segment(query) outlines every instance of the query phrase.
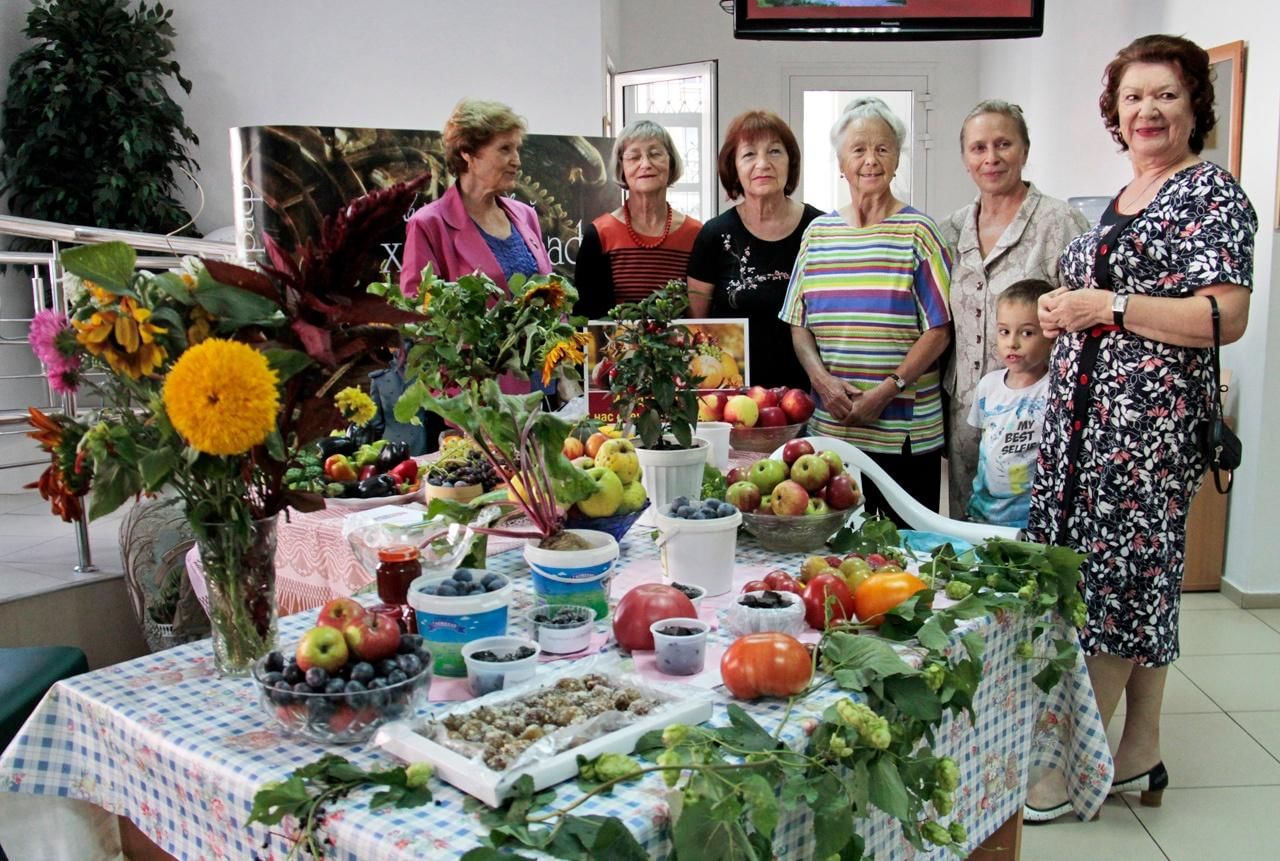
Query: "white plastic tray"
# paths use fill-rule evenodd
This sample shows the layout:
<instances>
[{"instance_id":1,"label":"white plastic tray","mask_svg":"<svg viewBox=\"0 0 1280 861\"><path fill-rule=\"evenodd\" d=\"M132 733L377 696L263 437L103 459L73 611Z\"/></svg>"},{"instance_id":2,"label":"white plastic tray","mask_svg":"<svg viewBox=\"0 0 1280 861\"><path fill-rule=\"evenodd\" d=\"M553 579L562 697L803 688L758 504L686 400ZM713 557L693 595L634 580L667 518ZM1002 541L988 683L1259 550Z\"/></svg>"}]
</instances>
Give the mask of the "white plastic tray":
<instances>
[{"instance_id":1,"label":"white plastic tray","mask_svg":"<svg viewBox=\"0 0 1280 861\"><path fill-rule=\"evenodd\" d=\"M405 762L431 762L440 778L490 806L497 807L506 799L515 781L524 774L532 776L536 790L545 789L575 777L578 771L577 756L592 758L604 753L631 753L642 734L676 723L699 724L711 718L714 699L710 692L672 682L667 686L669 701L653 713L639 718L633 723L521 768L497 772L416 732L411 721L399 721L379 728L373 742ZM587 666L589 661L574 662L563 671L539 675L526 684L461 703L432 715L434 721L454 712L468 712L483 705L497 705L552 686L561 678L579 676L598 670ZM607 673L612 682L646 688L654 687L653 680L630 674Z\"/></svg>"}]
</instances>

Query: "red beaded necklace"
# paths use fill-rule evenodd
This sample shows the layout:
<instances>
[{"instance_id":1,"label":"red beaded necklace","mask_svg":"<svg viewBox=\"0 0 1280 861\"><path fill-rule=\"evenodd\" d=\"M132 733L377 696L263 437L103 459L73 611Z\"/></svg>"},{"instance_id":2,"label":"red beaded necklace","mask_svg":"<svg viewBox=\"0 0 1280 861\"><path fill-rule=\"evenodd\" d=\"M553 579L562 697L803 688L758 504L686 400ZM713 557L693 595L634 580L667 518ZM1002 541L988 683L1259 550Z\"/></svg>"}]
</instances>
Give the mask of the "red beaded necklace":
<instances>
[{"instance_id":1,"label":"red beaded necklace","mask_svg":"<svg viewBox=\"0 0 1280 861\"><path fill-rule=\"evenodd\" d=\"M636 246L647 249L657 248L665 242L670 233L673 221L673 210L670 204L666 204L666 221L664 229L660 237L655 241L642 239L640 234L635 231L633 227L628 203L624 201L624 222L631 239Z\"/></svg>"}]
</instances>

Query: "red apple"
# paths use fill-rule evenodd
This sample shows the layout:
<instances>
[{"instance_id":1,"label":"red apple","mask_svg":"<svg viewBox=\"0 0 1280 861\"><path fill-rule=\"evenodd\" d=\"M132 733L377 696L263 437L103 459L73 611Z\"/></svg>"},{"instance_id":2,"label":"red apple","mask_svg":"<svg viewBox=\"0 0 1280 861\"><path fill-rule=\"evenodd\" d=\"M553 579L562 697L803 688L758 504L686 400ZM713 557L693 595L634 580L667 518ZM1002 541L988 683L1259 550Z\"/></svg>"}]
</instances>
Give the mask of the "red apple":
<instances>
[{"instance_id":1,"label":"red apple","mask_svg":"<svg viewBox=\"0 0 1280 861\"><path fill-rule=\"evenodd\" d=\"M767 407L777 407L779 402L777 397L771 390L759 385L756 385L749 388L746 393L762 410Z\"/></svg>"},{"instance_id":2,"label":"red apple","mask_svg":"<svg viewBox=\"0 0 1280 861\"><path fill-rule=\"evenodd\" d=\"M750 467L736 466L729 470L726 476L726 481L727 485L731 486L736 483L743 481L749 481Z\"/></svg>"},{"instance_id":3,"label":"red apple","mask_svg":"<svg viewBox=\"0 0 1280 861\"><path fill-rule=\"evenodd\" d=\"M398 625L387 617L371 612L363 618L350 623L342 630L350 651L362 661L378 661L396 654L400 640L400 631Z\"/></svg>"},{"instance_id":4,"label":"red apple","mask_svg":"<svg viewBox=\"0 0 1280 861\"><path fill-rule=\"evenodd\" d=\"M759 407L754 400L745 395L735 395L728 400L724 410L724 420L740 427L754 427L759 419Z\"/></svg>"},{"instance_id":5,"label":"red apple","mask_svg":"<svg viewBox=\"0 0 1280 861\"><path fill-rule=\"evenodd\" d=\"M840 556L832 555L827 555L825 559L829 567L837 568L842 564L843 560Z\"/></svg>"},{"instance_id":6,"label":"red apple","mask_svg":"<svg viewBox=\"0 0 1280 861\"><path fill-rule=\"evenodd\" d=\"M819 489L811 495L821 499L825 502L827 498L829 483L819 488Z\"/></svg>"},{"instance_id":7,"label":"red apple","mask_svg":"<svg viewBox=\"0 0 1280 861\"><path fill-rule=\"evenodd\" d=\"M796 459L791 468L790 479L801 485L805 490L811 493L816 491L827 483L830 477L830 469L825 460L814 454L805 454Z\"/></svg>"},{"instance_id":8,"label":"red apple","mask_svg":"<svg viewBox=\"0 0 1280 861\"><path fill-rule=\"evenodd\" d=\"M805 438L797 438L791 440L784 444L781 455L783 461L791 466L800 456L814 454L815 450L809 440Z\"/></svg>"},{"instance_id":9,"label":"red apple","mask_svg":"<svg viewBox=\"0 0 1280 861\"><path fill-rule=\"evenodd\" d=\"M724 410L729 397L725 394L717 392L698 397L698 421L724 421Z\"/></svg>"},{"instance_id":10,"label":"red apple","mask_svg":"<svg viewBox=\"0 0 1280 861\"><path fill-rule=\"evenodd\" d=\"M833 476L828 483L826 499L830 507L835 510L844 510L855 507L861 500L860 490L857 484L848 473Z\"/></svg>"},{"instance_id":11,"label":"red apple","mask_svg":"<svg viewBox=\"0 0 1280 861\"><path fill-rule=\"evenodd\" d=\"M328 601L322 608L317 619L317 626L334 628L340 631L353 621L357 621L363 617L367 611L358 601L350 597L340 597Z\"/></svg>"},{"instance_id":12,"label":"red apple","mask_svg":"<svg viewBox=\"0 0 1280 861\"><path fill-rule=\"evenodd\" d=\"M781 427L788 424L785 413L778 407L774 406L762 408L759 413L758 427Z\"/></svg>"},{"instance_id":13,"label":"red apple","mask_svg":"<svg viewBox=\"0 0 1280 861\"><path fill-rule=\"evenodd\" d=\"M830 469L830 475L833 477L842 474L845 470L843 462L839 454L829 449L818 454L826 461Z\"/></svg>"},{"instance_id":14,"label":"red apple","mask_svg":"<svg viewBox=\"0 0 1280 861\"><path fill-rule=\"evenodd\" d=\"M806 513L809 500L809 493L804 487L792 480L788 479L778 484L770 494L772 507L774 514L786 516L800 516Z\"/></svg>"},{"instance_id":15,"label":"red apple","mask_svg":"<svg viewBox=\"0 0 1280 861\"><path fill-rule=\"evenodd\" d=\"M748 513L756 511L760 506L762 495L759 487L751 481L740 481L729 486L726 493L726 501L738 508L739 511Z\"/></svg>"},{"instance_id":16,"label":"red apple","mask_svg":"<svg viewBox=\"0 0 1280 861\"><path fill-rule=\"evenodd\" d=\"M771 387L769 390L777 400L778 405L788 389L788 387L786 386Z\"/></svg>"},{"instance_id":17,"label":"red apple","mask_svg":"<svg viewBox=\"0 0 1280 861\"><path fill-rule=\"evenodd\" d=\"M562 446L562 453L570 461L585 455L585 446L583 442L577 438L572 436L567 436Z\"/></svg>"},{"instance_id":18,"label":"red apple","mask_svg":"<svg viewBox=\"0 0 1280 861\"><path fill-rule=\"evenodd\" d=\"M313 667L319 667L330 673L337 671L348 661L349 651L343 632L332 626L318 626L308 630L302 637L297 646L295 655L298 665L304 672Z\"/></svg>"},{"instance_id":19,"label":"red apple","mask_svg":"<svg viewBox=\"0 0 1280 861\"><path fill-rule=\"evenodd\" d=\"M804 391L797 389L791 389L786 392L780 403L782 409L790 423L800 423L808 420L814 411L815 405L813 399Z\"/></svg>"}]
</instances>

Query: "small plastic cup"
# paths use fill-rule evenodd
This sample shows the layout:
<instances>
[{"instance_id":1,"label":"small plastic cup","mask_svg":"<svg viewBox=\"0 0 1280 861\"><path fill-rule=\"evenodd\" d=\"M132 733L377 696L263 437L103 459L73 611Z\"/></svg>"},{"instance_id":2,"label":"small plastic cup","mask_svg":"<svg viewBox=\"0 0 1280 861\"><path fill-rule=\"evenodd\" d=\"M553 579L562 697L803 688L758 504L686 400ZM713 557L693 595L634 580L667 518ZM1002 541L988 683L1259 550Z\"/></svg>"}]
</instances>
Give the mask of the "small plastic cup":
<instances>
[{"instance_id":1,"label":"small plastic cup","mask_svg":"<svg viewBox=\"0 0 1280 861\"><path fill-rule=\"evenodd\" d=\"M710 422L698 422L696 426L695 435L706 440L710 446L711 450L708 461L718 469L723 472L728 469L730 450L730 432L733 426L727 422L712 421Z\"/></svg>"},{"instance_id":2,"label":"small plastic cup","mask_svg":"<svg viewBox=\"0 0 1280 861\"><path fill-rule=\"evenodd\" d=\"M536 641L521 637L509 636L497 636L474 640L462 648L461 654L465 664L469 687L474 696L482 696L497 690L502 690L533 678L537 668L537 661L542 649ZM478 660L473 656L477 652L487 650L498 652L510 652L526 646L533 650L533 655L513 661L494 662Z\"/></svg>"},{"instance_id":3,"label":"small plastic cup","mask_svg":"<svg viewBox=\"0 0 1280 861\"><path fill-rule=\"evenodd\" d=\"M694 675L702 671L705 665L706 647L709 624L699 619L677 617L658 621L651 624L650 629L654 637L656 665L659 671L668 675ZM665 633L673 629L684 629L693 633Z\"/></svg>"}]
</instances>

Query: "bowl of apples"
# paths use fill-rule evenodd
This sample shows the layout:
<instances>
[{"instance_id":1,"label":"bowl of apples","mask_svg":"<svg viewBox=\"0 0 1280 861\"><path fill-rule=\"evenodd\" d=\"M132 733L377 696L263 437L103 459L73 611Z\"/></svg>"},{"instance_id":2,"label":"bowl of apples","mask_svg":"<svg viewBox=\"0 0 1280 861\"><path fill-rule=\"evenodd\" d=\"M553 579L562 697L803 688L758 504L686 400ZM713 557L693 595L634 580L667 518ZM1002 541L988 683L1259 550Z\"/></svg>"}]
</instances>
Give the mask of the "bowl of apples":
<instances>
[{"instance_id":1,"label":"bowl of apples","mask_svg":"<svg viewBox=\"0 0 1280 861\"><path fill-rule=\"evenodd\" d=\"M789 441L783 448L781 457L758 460L743 473L732 474L726 498L743 512L743 526L768 550L787 553L810 552L821 548L848 520L862 502L860 486L834 452L816 452L806 438Z\"/></svg>"},{"instance_id":2,"label":"bowl of apples","mask_svg":"<svg viewBox=\"0 0 1280 861\"><path fill-rule=\"evenodd\" d=\"M418 707L425 704L432 677L432 654L417 634L402 634L397 624L387 616L369 611L352 598L330 600L321 611L316 626L305 632L292 652L273 651L256 662L251 673L263 710L286 735L296 735L324 744L354 744L367 741L380 726L391 721L411 717Z\"/></svg>"},{"instance_id":3,"label":"bowl of apples","mask_svg":"<svg viewBox=\"0 0 1280 861\"><path fill-rule=\"evenodd\" d=\"M730 431L730 445L733 449L763 453L772 452L785 442L798 436L814 410L815 404L810 395L802 390L784 387L768 388L756 385L736 395L712 394L700 400L700 420L722 420L734 425Z\"/></svg>"}]
</instances>

